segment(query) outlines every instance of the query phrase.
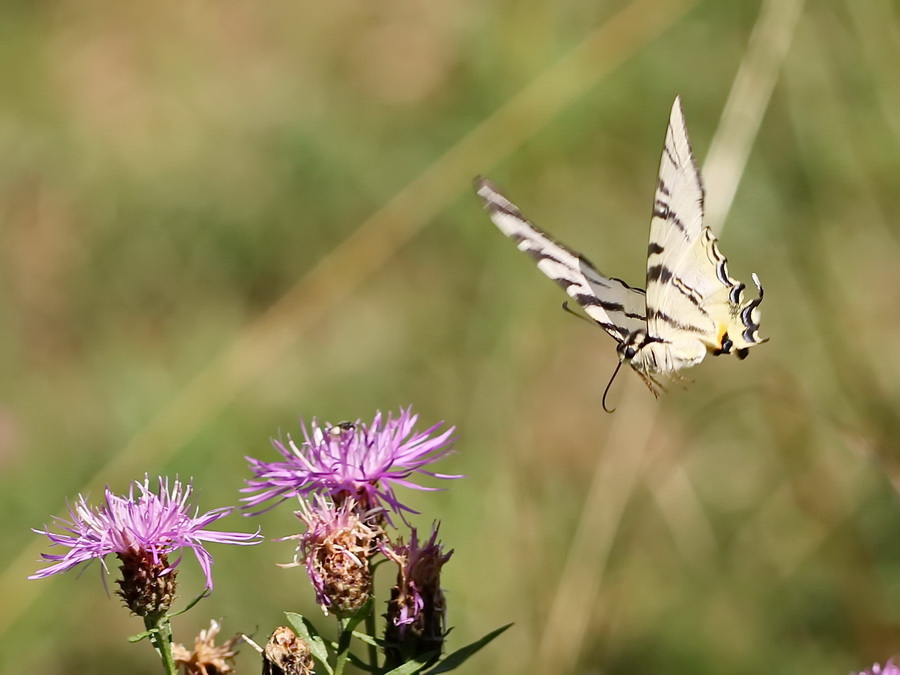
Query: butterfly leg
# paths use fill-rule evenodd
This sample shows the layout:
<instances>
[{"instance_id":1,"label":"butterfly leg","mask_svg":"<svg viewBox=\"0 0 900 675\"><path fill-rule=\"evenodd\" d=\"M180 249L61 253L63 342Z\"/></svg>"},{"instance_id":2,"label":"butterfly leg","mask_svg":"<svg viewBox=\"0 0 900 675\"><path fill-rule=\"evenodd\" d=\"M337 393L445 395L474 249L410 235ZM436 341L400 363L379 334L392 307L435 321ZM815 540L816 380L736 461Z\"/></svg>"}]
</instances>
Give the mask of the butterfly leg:
<instances>
[{"instance_id":1,"label":"butterfly leg","mask_svg":"<svg viewBox=\"0 0 900 675\"><path fill-rule=\"evenodd\" d=\"M666 391L666 387L651 375L636 369L634 370L641 378L650 391L652 392L655 398L658 398L661 393Z\"/></svg>"}]
</instances>

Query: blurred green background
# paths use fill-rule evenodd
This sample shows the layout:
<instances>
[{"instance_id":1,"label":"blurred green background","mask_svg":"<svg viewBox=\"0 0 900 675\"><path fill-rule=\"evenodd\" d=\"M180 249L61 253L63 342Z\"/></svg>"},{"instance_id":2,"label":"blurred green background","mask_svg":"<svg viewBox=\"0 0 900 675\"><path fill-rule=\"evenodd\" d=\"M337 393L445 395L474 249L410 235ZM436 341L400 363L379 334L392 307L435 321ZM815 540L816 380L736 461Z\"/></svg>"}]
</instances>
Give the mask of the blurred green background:
<instances>
[{"instance_id":1,"label":"blurred green background","mask_svg":"<svg viewBox=\"0 0 900 675\"><path fill-rule=\"evenodd\" d=\"M195 478L195 502L204 510L235 503L247 473L244 455L274 458L270 436L296 431L299 415L338 421L413 404L426 425L443 419L458 426L458 452L438 469L468 475L445 492L410 495L421 528L440 518L444 543L456 551L444 574L454 649L511 620L515 626L465 667L470 673L847 673L900 651L900 510L897 503L900 382L900 6L886 0L809 1L795 23L785 2L570 0L302 2L92 0L88 2L7 2L0 10L0 508L0 669L5 673L155 673L159 667L148 644L126 644L140 626L101 585L98 569L26 582L44 545L34 533L79 492L121 491L145 473ZM690 373L695 384L655 400L632 373L622 373L610 393L615 415L603 414L599 399L617 358L607 335L559 311L564 296L494 229L470 189L472 176L487 173L539 224L589 257L602 270L640 286L655 176L670 104L681 93L695 151L702 162L720 130L720 116L735 82L745 83L733 121L751 143L745 166L739 149L725 153L743 176L720 240L734 276L746 282L756 270L766 287L762 333L772 339L744 361L712 358ZM291 559L291 543L270 540L299 530L288 507L254 519L229 516L227 529L262 529L269 541L252 549L213 546L215 594L175 622L176 637L188 642L212 617L263 640L289 610L319 614L300 571L274 567ZM203 578L188 558L179 576L185 600L200 591ZM238 672L259 672L258 658L245 647ZM775 35L791 41L782 61Z\"/></svg>"}]
</instances>

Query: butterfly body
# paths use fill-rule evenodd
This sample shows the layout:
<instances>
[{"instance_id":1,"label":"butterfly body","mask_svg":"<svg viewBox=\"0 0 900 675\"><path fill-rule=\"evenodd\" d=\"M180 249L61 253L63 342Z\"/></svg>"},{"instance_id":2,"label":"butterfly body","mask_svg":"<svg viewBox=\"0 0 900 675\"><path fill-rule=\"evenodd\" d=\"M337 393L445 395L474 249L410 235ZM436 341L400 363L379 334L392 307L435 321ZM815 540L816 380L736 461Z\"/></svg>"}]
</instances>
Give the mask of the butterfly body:
<instances>
[{"instance_id":1,"label":"butterfly body","mask_svg":"<svg viewBox=\"0 0 900 675\"><path fill-rule=\"evenodd\" d=\"M476 178L475 188L492 220L501 231L516 242L518 248L534 258L539 269L558 284L581 305L587 315L616 340L620 361L630 365L657 396L667 380L679 379L678 371L702 362L707 353L746 356L749 348L766 340L759 337L759 307L764 293L756 274L752 277L760 295L754 300L743 302L744 284L729 277L726 257L719 251L715 235L703 224L704 190L687 135L680 99L674 100L661 161L651 221L647 263L647 291L630 286L623 281L603 275L584 256L558 242L524 218L520 211L488 179Z\"/></svg>"}]
</instances>

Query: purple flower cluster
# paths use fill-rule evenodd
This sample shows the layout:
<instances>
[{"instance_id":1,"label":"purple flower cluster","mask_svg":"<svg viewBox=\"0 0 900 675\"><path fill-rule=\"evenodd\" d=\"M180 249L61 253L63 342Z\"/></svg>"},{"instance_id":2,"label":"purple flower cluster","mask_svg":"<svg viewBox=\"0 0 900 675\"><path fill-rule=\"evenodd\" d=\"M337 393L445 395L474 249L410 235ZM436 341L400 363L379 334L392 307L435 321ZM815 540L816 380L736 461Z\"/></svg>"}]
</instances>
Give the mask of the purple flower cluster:
<instances>
[{"instance_id":1,"label":"purple flower cluster","mask_svg":"<svg viewBox=\"0 0 900 675\"><path fill-rule=\"evenodd\" d=\"M284 461L268 462L247 458L255 475L243 492L253 493L243 499L245 509L259 507L258 514L293 496L300 497L301 508L295 513L305 525L304 533L289 538L300 540L293 564L303 564L315 589L318 604L325 610L344 616L359 610L372 595L372 560L379 552L399 566L397 581L388 610L391 640L398 645L410 635L418 642L427 641L430 649L438 648L444 637L444 602L439 583L441 568L453 552L444 554L437 540L437 528L423 545L413 527L408 545L393 543L387 528L392 525L389 513L416 513L398 498L394 487L431 490L411 480L414 473L448 480L461 476L431 472L425 467L450 453L453 427L440 431L443 422L421 431L414 430L418 417L407 407L396 417L378 412L371 423L302 424L302 443L272 441Z\"/></svg>"},{"instance_id":2,"label":"purple flower cluster","mask_svg":"<svg viewBox=\"0 0 900 675\"><path fill-rule=\"evenodd\" d=\"M406 514L417 513L399 499L395 489L436 490L417 483L420 476L451 480L461 476L431 472L427 466L451 453L453 428L441 429L443 421L422 431L415 429L419 417L408 407L397 415L377 413L371 423L306 424L301 421L303 442L273 440L282 460L271 462L248 458L253 475L244 488L243 508L257 514L295 496L301 501L296 514L305 525L305 532L285 539L299 540L293 565L304 565L321 608L340 617L352 616L369 606L374 590L375 557L381 554L398 565L397 583L388 602L388 627L385 634L386 664L428 654L432 660L441 652L445 635L443 594L440 588L440 570L453 552L443 553L435 531L423 545L413 527L408 546L399 538L393 544L391 514L398 514L406 527ZM122 575L117 592L134 615L143 617L148 637L171 673L178 663L188 670L230 672L235 640L215 646L216 624L197 638L193 651L181 645L172 646L169 609L177 596L176 573L183 549L191 549L206 577L206 589L212 589L212 559L204 543L256 544L261 534L207 530L208 526L234 510L231 506L202 513L188 506L192 485L160 478L156 488L148 478L133 483L125 496L116 495L107 486L104 504L93 508L81 494L68 509L68 518L56 518L57 533L47 527L36 531L67 551L61 554L42 554L48 565L28 578L44 578L97 558L108 572L106 556L116 554ZM177 552L174 563L168 557Z\"/></svg>"}]
</instances>

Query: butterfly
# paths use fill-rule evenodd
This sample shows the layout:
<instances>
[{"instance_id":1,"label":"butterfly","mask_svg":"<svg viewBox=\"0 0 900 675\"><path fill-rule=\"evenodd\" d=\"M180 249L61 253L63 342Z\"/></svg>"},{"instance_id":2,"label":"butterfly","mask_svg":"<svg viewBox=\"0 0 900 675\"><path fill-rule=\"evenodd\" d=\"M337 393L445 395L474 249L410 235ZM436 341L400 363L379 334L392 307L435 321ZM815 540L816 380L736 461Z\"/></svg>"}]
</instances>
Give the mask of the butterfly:
<instances>
[{"instance_id":1,"label":"butterfly","mask_svg":"<svg viewBox=\"0 0 900 675\"><path fill-rule=\"evenodd\" d=\"M619 363L613 378L622 364L627 362L657 397L669 381L682 379L677 371L699 364L707 354L734 354L743 360L751 347L768 340L759 337L760 311L764 290L756 274L751 275L759 296L744 303L745 285L729 276L726 257L719 251L715 235L703 224L704 186L689 143L680 96L672 107L661 160L651 220L647 262L646 291L600 273L582 254L561 244L527 220L514 203L507 199L491 181L478 176L473 185L493 223L536 261L538 268L562 287L583 309L586 314L616 340Z\"/></svg>"}]
</instances>

